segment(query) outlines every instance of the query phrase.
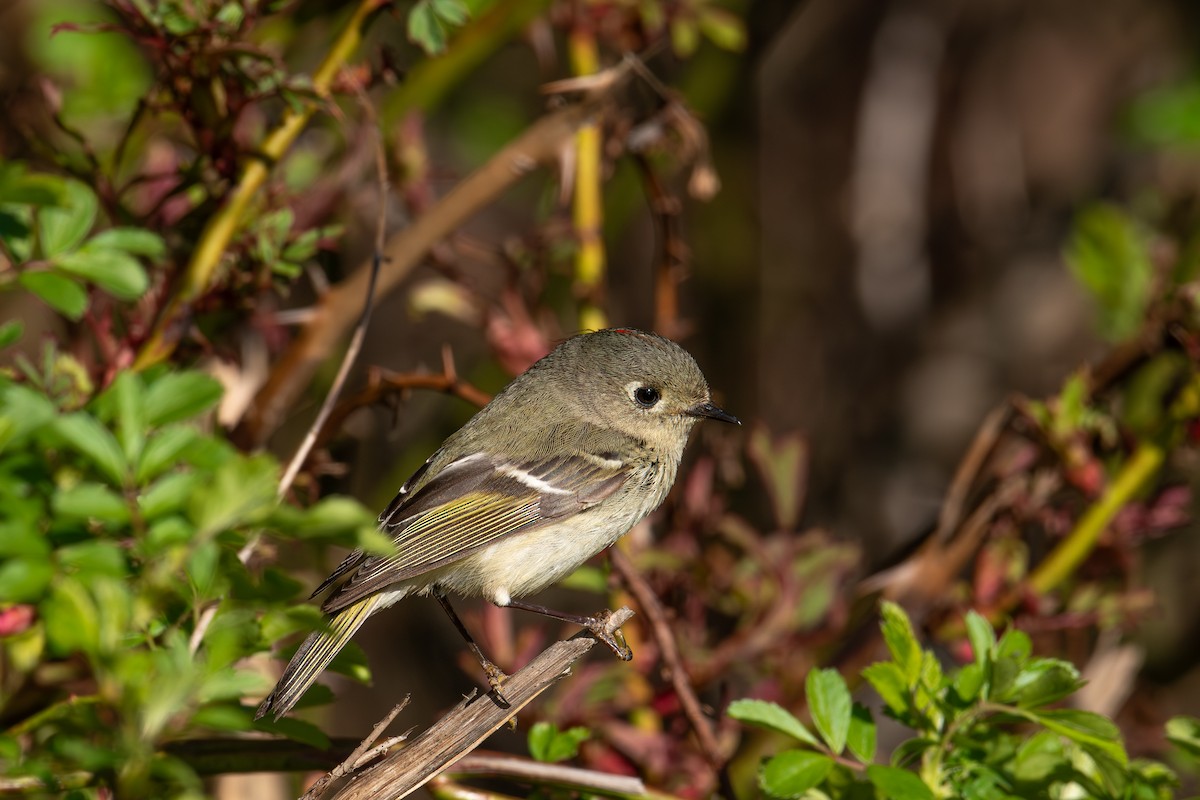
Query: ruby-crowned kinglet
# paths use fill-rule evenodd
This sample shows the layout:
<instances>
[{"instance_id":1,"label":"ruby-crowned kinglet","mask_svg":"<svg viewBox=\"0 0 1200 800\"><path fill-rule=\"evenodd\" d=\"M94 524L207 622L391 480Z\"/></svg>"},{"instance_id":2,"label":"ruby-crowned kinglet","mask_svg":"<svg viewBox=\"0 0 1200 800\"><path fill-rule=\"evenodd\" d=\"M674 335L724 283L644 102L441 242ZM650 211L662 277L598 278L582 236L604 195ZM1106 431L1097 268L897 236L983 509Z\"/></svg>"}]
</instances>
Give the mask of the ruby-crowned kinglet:
<instances>
[{"instance_id":1,"label":"ruby-crowned kinglet","mask_svg":"<svg viewBox=\"0 0 1200 800\"><path fill-rule=\"evenodd\" d=\"M654 334L628 329L610 329L571 337L519 376L442 445L402 487L380 518L381 528L393 537L397 551L390 557L353 552L313 594L327 593L321 608L331 616L326 629L312 633L300 647L273 691L260 706L255 717L285 715L368 617L409 595L433 595L440 600L480 659L498 696L504 675L484 657L450 608L445 594L483 598L499 606L523 608L582 623L617 652L623 652L599 619L562 614L517 600L557 582L623 535L661 503L672 486L692 426L701 418L739 422L711 402L708 384L693 358L677 344Z\"/></svg>"}]
</instances>

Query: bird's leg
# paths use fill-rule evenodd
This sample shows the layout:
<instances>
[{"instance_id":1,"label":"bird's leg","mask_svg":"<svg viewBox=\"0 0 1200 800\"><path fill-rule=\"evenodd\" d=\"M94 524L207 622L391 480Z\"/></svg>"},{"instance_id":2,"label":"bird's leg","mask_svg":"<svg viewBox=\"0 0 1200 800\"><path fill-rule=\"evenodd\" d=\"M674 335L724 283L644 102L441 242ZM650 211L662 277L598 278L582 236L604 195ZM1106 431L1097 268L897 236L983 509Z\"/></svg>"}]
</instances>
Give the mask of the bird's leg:
<instances>
[{"instance_id":1,"label":"bird's leg","mask_svg":"<svg viewBox=\"0 0 1200 800\"><path fill-rule=\"evenodd\" d=\"M440 590L435 590L433 594L445 612L449 617L479 662L487 678L496 699L501 706L506 707L511 705L503 693L502 686L508 675L486 656L471 635L450 604L445 594Z\"/></svg>"},{"instance_id":2,"label":"bird's leg","mask_svg":"<svg viewBox=\"0 0 1200 800\"><path fill-rule=\"evenodd\" d=\"M520 609L579 625L587 630L595 638L609 647L621 660L628 661L632 659L632 652L625 642L623 635L619 629L613 629L608 622L614 613L610 610L606 609L592 616L585 616L558 611L539 605L513 599L508 602L508 607Z\"/></svg>"}]
</instances>

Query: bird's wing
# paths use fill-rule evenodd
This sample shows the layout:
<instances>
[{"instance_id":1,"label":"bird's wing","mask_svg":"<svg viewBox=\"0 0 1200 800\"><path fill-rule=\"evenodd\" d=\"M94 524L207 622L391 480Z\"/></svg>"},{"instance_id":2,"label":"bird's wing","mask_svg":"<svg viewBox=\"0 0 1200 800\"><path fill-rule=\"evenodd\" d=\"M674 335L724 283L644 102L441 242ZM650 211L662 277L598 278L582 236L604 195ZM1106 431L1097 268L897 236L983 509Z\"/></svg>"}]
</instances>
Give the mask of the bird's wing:
<instances>
[{"instance_id":1,"label":"bird's wing","mask_svg":"<svg viewBox=\"0 0 1200 800\"><path fill-rule=\"evenodd\" d=\"M613 494L624 485L630 473L626 462L609 453L557 456L521 462L476 453L451 463L422 485L410 492L404 489L380 519L385 531L392 534L397 553L390 556L370 556L360 553L352 554L317 592L334 585L348 574L322 605L331 614L393 584L465 557L506 536L531 530L559 518L585 510Z\"/></svg>"}]
</instances>

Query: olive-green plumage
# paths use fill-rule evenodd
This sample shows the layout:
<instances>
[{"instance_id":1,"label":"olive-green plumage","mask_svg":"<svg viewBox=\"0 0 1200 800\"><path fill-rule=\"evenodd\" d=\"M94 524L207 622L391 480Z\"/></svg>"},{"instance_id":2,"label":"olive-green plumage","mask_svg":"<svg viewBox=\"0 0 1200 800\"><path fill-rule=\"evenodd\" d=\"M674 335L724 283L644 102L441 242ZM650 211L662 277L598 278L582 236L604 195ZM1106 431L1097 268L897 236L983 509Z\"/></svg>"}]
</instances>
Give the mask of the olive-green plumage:
<instances>
[{"instance_id":1,"label":"olive-green plumage","mask_svg":"<svg viewBox=\"0 0 1200 800\"><path fill-rule=\"evenodd\" d=\"M381 528L395 539L396 554L385 557L353 552L314 593L323 595L323 610L332 616L327 629L312 634L296 653L276 687L258 709L257 716L285 714L371 614L411 594L445 593L484 598L500 606L554 584L621 536L660 504L671 487L691 428L702 417L737 422L711 403L708 384L692 357L678 345L657 335L628 329L610 329L569 338L517 378L444 443L404 485L380 518Z\"/></svg>"}]
</instances>

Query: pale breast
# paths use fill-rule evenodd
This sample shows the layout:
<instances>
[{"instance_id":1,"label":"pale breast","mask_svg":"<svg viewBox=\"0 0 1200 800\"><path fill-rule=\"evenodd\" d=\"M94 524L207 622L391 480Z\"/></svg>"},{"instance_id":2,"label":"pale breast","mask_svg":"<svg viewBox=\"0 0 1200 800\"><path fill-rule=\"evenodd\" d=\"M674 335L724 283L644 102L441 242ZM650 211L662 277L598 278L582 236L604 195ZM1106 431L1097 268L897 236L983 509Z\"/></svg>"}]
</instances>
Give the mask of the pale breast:
<instances>
[{"instance_id":1,"label":"pale breast","mask_svg":"<svg viewBox=\"0 0 1200 800\"><path fill-rule=\"evenodd\" d=\"M661 503L674 480L678 462L664 459L634 474L624 489L589 510L545 527L509 536L455 563L436 570L435 582L444 589L459 595L482 597L505 606L511 598L533 594L563 579L594 555L612 544Z\"/></svg>"}]
</instances>

